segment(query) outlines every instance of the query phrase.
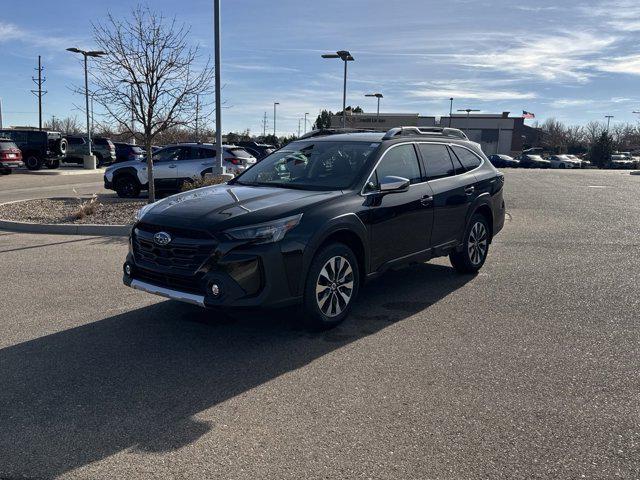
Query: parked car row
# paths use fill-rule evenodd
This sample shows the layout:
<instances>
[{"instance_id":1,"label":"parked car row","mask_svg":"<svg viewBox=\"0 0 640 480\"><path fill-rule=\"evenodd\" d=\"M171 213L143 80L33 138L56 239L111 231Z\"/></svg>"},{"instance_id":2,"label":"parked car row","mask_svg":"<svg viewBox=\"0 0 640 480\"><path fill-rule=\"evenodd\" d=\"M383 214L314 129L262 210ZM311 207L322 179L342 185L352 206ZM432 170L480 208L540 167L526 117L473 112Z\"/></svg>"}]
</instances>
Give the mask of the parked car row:
<instances>
[{"instance_id":1,"label":"parked car row","mask_svg":"<svg viewBox=\"0 0 640 480\"><path fill-rule=\"evenodd\" d=\"M174 192L180 190L184 183L203 178L208 173L212 173L217 152L215 144L195 143L185 143L164 147L155 152L153 156L154 168L154 184L156 189L163 192ZM104 177L105 188L116 191L119 196L125 198L138 196L141 191L148 189L149 183L145 155L132 153L135 157L130 160L115 163L107 168ZM236 145L223 145L223 163L228 173L239 174L256 163L257 159L244 148Z\"/></svg>"},{"instance_id":2,"label":"parked car row","mask_svg":"<svg viewBox=\"0 0 640 480\"><path fill-rule=\"evenodd\" d=\"M502 168L508 167L517 168L552 168L569 169L588 168L592 165L590 161L581 159L575 155L566 154L562 155L553 155L544 157L540 154L534 153L524 153L515 158L511 157L507 155L497 154L490 155L488 158L495 167Z\"/></svg>"}]
</instances>

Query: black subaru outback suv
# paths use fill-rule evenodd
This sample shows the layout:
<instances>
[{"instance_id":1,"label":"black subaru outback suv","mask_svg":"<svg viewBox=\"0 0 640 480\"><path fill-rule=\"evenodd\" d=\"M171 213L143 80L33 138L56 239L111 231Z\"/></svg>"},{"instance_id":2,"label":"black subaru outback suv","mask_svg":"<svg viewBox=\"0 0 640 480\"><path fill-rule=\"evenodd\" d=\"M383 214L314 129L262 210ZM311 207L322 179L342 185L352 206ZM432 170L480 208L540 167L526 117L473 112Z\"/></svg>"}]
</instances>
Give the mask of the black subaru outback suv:
<instances>
[{"instance_id":1,"label":"black subaru outback suv","mask_svg":"<svg viewBox=\"0 0 640 480\"><path fill-rule=\"evenodd\" d=\"M477 272L485 262L492 239L503 228L505 213L503 194L504 177L491 164L476 143L468 141L460 131L449 129L423 131L406 126L383 133L354 133L315 137L288 144L228 183L175 195L140 209L130 237L130 250L124 265L124 283L133 288L206 307L279 306L301 303L311 326L327 329L346 318L363 283L397 265L448 255L454 268L463 273Z\"/></svg>"}]
</instances>

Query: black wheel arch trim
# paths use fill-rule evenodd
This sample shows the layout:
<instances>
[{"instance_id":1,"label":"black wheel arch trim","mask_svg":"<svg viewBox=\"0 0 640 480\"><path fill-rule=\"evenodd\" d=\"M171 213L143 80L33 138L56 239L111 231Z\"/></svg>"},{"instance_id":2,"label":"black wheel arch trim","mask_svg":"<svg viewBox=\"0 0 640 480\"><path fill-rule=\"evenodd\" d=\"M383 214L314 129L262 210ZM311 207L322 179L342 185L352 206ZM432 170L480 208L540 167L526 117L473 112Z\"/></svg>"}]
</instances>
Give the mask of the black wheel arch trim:
<instances>
[{"instance_id":1,"label":"black wheel arch trim","mask_svg":"<svg viewBox=\"0 0 640 480\"><path fill-rule=\"evenodd\" d=\"M368 230L360 218L354 213L348 213L334 218L325 224L325 228L318 232L310 241L305 249L303 257L303 266L299 281L299 288L303 287L310 267L314 257L319 249L328 239L337 234L344 233L356 236L361 244L364 258L360 259L362 268L361 277L364 280L369 270L369 260L370 256L368 236ZM356 256L359 252L353 252Z\"/></svg>"}]
</instances>

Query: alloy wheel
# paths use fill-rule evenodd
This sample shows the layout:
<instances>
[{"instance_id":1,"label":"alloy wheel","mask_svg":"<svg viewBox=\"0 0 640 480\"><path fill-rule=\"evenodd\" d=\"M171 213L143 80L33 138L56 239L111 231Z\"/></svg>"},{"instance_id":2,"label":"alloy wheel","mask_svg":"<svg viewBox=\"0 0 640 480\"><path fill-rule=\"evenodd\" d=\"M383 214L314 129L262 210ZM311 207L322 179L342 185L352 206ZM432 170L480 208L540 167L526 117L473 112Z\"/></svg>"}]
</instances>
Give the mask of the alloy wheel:
<instances>
[{"instance_id":1,"label":"alloy wheel","mask_svg":"<svg viewBox=\"0 0 640 480\"><path fill-rule=\"evenodd\" d=\"M487 252L488 240L487 230L485 226L482 222L476 222L471 229L468 240L468 245L467 245L469 257L472 264L477 266L477 265L481 264L485 257Z\"/></svg>"},{"instance_id":2,"label":"alloy wheel","mask_svg":"<svg viewBox=\"0 0 640 480\"><path fill-rule=\"evenodd\" d=\"M340 256L336 256L329 259L322 268L319 274L316 285L316 299L318 307L323 314L329 317L335 317L341 314L352 299L354 288L354 275L352 267L350 263L345 257Z\"/></svg>"}]
</instances>

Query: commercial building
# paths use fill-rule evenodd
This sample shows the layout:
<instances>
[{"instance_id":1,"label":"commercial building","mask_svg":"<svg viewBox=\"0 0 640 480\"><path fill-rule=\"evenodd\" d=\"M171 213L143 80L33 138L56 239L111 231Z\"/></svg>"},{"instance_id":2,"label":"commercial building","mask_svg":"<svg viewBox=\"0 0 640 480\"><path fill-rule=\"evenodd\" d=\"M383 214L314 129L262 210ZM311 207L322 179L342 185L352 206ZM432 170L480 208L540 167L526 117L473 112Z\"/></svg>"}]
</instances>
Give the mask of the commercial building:
<instances>
[{"instance_id":1,"label":"commercial building","mask_svg":"<svg viewBox=\"0 0 640 480\"><path fill-rule=\"evenodd\" d=\"M399 126L436 126L436 117L422 116L417 113L380 113L379 118L376 113L353 113L347 109L346 124L346 128L353 128L378 129L384 131ZM342 127L342 115L333 115L331 118L331 127Z\"/></svg>"},{"instance_id":2,"label":"commercial building","mask_svg":"<svg viewBox=\"0 0 640 480\"><path fill-rule=\"evenodd\" d=\"M416 113L381 113L378 120L375 113L353 113L347 110L346 123L346 128L372 128L384 131L394 127L405 126L416 126L421 127L436 126L457 128L464 131L471 140L480 144L484 152L488 155L496 153L511 155L519 154L522 150L539 144L542 133L537 129L525 125L522 117L509 116L509 112L503 112L499 114L454 114L450 117L422 116ZM338 127L342 126L342 115L333 115L331 119L331 127Z\"/></svg>"}]
</instances>

